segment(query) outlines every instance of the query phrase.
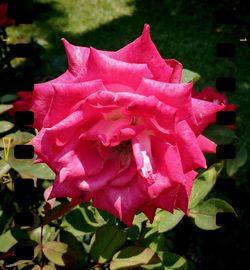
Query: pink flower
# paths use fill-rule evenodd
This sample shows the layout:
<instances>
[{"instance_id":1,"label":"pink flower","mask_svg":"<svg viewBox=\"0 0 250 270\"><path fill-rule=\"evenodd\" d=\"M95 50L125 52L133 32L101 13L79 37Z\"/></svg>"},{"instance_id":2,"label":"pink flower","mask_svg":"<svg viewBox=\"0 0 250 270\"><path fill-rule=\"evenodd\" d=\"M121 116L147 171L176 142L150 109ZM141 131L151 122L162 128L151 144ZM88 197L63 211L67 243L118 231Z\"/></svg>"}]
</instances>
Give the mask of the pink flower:
<instances>
[{"instance_id":1,"label":"pink flower","mask_svg":"<svg viewBox=\"0 0 250 270\"><path fill-rule=\"evenodd\" d=\"M51 81L34 85L32 110L35 114L35 127L40 131L32 141L40 161L46 162L55 172L56 176L51 193L48 199L67 196L72 198L72 204L93 200L93 205L114 215L131 226L137 208L145 213L152 222L157 208L161 208L171 212L176 208L180 208L186 213L190 194L197 168L207 168L203 152L215 153L216 145L201 134L214 118L217 111L222 110L224 106L210 102L191 98L192 83L180 83L182 75L182 65L176 60L164 60L160 55L150 37L149 25L145 25L141 36L131 43L117 51L105 51L72 45L63 39L69 64L68 69L63 75Z\"/></svg>"},{"instance_id":2,"label":"pink flower","mask_svg":"<svg viewBox=\"0 0 250 270\"><path fill-rule=\"evenodd\" d=\"M15 21L12 19L7 17L8 3L1 3L0 6L0 27L5 27L10 26L15 24Z\"/></svg>"},{"instance_id":3,"label":"pink flower","mask_svg":"<svg viewBox=\"0 0 250 270\"><path fill-rule=\"evenodd\" d=\"M215 90L213 87L206 87L200 92L196 92L193 88L192 91L192 97L198 99L209 101L217 104L221 104L225 106L223 110L224 111L234 111L240 106L233 104L229 104L225 95L217 92ZM234 125L228 125L229 128L235 129L237 127Z\"/></svg>"},{"instance_id":4,"label":"pink flower","mask_svg":"<svg viewBox=\"0 0 250 270\"><path fill-rule=\"evenodd\" d=\"M13 108L8 111L11 116L13 116L16 111L25 111L30 110L32 103L32 92L30 91L19 91L17 94L19 98L19 99L13 102Z\"/></svg>"}]
</instances>

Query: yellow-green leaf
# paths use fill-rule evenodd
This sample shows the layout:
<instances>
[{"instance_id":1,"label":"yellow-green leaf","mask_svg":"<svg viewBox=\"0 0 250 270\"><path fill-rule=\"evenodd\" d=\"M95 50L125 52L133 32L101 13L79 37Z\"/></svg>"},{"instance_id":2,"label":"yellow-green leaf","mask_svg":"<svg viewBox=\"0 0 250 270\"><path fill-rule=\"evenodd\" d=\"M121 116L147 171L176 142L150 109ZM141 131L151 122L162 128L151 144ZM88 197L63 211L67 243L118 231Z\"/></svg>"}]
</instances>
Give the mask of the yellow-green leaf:
<instances>
[{"instance_id":1,"label":"yellow-green leaf","mask_svg":"<svg viewBox=\"0 0 250 270\"><path fill-rule=\"evenodd\" d=\"M10 147L9 152L8 159L6 162L14 169L22 175L26 177L48 179L54 179L55 177L55 173L44 163L34 164L34 162L35 158L26 160L27 159L15 159L14 154L14 149ZM4 159L4 150L0 151L0 157Z\"/></svg>"},{"instance_id":2,"label":"yellow-green leaf","mask_svg":"<svg viewBox=\"0 0 250 270\"><path fill-rule=\"evenodd\" d=\"M106 224L99 228L98 228L94 236L94 240L90 252L92 258L100 263L103 263L112 258L112 257L119 248L125 243L126 239L126 233L120 229L114 226L109 224Z\"/></svg>"},{"instance_id":3,"label":"yellow-green leaf","mask_svg":"<svg viewBox=\"0 0 250 270\"><path fill-rule=\"evenodd\" d=\"M28 237L27 233L24 232L17 228L13 228L4 233L5 234L0 235L0 252L6 252L19 241L22 240L28 239Z\"/></svg>"},{"instance_id":4,"label":"yellow-green leaf","mask_svg":"<svg viewBox=\"0 0 250 270\"><path fill-rule=\"evenodd\" d=\"M216 224L216 214L222 212L230 212L235 213L235 212L232 206L225 201L220 199L215 198L211 198L210 200L204 201L200 203L195 207L190 210L190 216L195 219L194 220L195 224L200 228L206 230L214 230L219 228L221 227Z\"/></svg>"},{"instance_id":5,"label":"yellow-green leaf","mask_svg":"<svg viewBox=\"0 0 250 270\"><path fill-rule=\"evenodd\" d=\"M111 270L117 270L134 269L142 265L155 264L160 262L160 260L157 254L151 250L152 249L136 246L131 246L123 249L117 253L116 253L111 262L110 267Z\"/></svg>"},{"instance_id":6,"label":"yellow-green leaf","mask_svg":"<svg viewBox=\"0 0 250 270\"><path fill-rule=\"evenodd\" d=\"M187 83L193 81L195 82L199 80L201 76L197 73L189 70L187 69L183 69L182 72L182 78L181 82L183 83Z\"/></svg>"},{"instance_id":7,"label":"yellow-green leaf","mask_svg":"<svg viewBox=\"0 0 250 270\"><path fill-rule=\"evenodd\" d=\"M10 122L6 121L0 121L0 133L3 133L13 128L14 126L14 124Z\"/></svg>"},{"instance_id":8,"label":"yellow-green leaf","mask_svg":"<svg viewBox=\"0 0 250 270\"><path fill-rule=\"evenodd\" d=\"M74 258L69 250L68 245L64 243L60 242L52 241L44 244L42 250L46 258L57 265L62 266L64 266L73 262L74 260Z\"/></svg>"},{"instance_id":9,"label":"yellow-green leaf","mask_svg":"<svg viewBox=\"0 0 250 270\"><path fill-rule=\"evenodd\" d=\"M189 207L187 208L191 209L197 205L201 200L203 200L213 187L215 185L217 177L223 167L223 162L214 164L205 171L202 173L196 178L194 183L189 201Z\"/></svg>"},{"instance_id":10,"label":"yellow-green leaf","mask_svg":"<svg viewBox=\"0 0 250 270\"><path fill-rule=\"evenodd\" d=\"M173 214L167 211L160 211L155 217L155 222L159 222L158 225L158 232L160 233L168 231L175 227L177 225L184 215L184 214L182 211L175 209Z\"/></svg>"},{"instance_id":11,"label":"yellow-green leaf","mask_svg":"<svg viewBox=\"0 0 250 270\"><path fill-rule=\"evenodd\" d=\"M14 106L10 104L6 105L8 104L1 104L0 107L0 114L6 111L7 111L13 107Z\"/></svg>"}]
</instances>

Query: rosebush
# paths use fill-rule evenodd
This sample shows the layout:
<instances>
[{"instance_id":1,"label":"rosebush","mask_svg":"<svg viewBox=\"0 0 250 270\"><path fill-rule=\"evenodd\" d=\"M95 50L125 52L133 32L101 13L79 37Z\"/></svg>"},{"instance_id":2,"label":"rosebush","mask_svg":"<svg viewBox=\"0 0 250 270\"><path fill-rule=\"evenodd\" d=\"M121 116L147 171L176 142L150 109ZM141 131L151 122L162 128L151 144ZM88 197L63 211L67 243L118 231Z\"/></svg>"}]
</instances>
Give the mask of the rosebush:
<instances>
[{"instance_id":1,"label":"rosebush","mask_svg":"<svg viewBox=\"0 0 250 270\"><path fill-rule=\"evenodd\" d=\"M12 20L14 19L8 17L7 15L8 7L8 3L0 3L0 27L5 27L10 26L15 24L15 20Z\"/></svg>"},{"instance_id":2,"label":"rosebush","mask_svg":"<svg viewBox=\"0 0 250 270\"><path fill-rule=\"evenodd\" d=\"M203 153L216 153L216 144L201 134L209 124L215 121L216 112L225 109L225 105L198 99L191 97L193 82L181 83L182 75L182 64L173 59L163 60L151 39L149 25L145 25L141 36L118 51L105 51L72 45L63 39L69 64L67 72L57 78L48 82L35 85L32 100L32 109L35 115L34 127L38 130L38 135L31 141L38 156L37 162L46 162L56 174L53 186L46 191L46 198L65 197L72 197L72 205L92 201L94 206L112 214L130 226L138 209L147 215L152 223L157 207L172 212L179 207L183 212L188 213L188 202L194 179L197 174L196 169L208 167Z\"/></svg>"},{"instance_id":3,"label":"rosebush","mask_svg":"<svg viewBox=\"0 0 250 270\"><path fill-rule=\"evenodd\" d=\"M31 105L32 99L32 92L30 91L20 91L17 93L18 99L12 103L13 106L14 107L7 112L13 117L15 112L18 111L25 111L30 110L32 103Z\"/></svg>"}]
</instances>

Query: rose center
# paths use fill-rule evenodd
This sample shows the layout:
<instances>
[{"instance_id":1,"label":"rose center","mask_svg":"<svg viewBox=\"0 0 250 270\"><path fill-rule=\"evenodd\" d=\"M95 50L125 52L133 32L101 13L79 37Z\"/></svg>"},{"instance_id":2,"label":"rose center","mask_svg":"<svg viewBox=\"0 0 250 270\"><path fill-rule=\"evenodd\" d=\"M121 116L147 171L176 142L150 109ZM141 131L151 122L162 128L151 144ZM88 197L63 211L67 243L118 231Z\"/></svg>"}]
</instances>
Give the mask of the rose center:
<instances>
[{"instance_id":1,"label":"rose center","mask_svg":"<svg viewBox=\"0 0 250 270\"><path fill-rule=\"evenodd\" d=\"M115 150L121 153L128 154L132 151L132 145L131 140L126 140L128 141L124 141L118 145L112 148Z\"/></svg>"}]
</instances>

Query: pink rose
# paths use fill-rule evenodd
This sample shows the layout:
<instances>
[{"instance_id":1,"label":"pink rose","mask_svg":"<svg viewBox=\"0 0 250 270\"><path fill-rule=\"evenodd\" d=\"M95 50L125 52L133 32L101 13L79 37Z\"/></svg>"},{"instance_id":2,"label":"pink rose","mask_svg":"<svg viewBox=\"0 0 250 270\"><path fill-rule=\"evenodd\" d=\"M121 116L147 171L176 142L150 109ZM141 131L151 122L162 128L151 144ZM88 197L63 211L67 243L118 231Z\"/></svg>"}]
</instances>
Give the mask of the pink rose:
<instances>
[{"instance_id":1,"label":"pink rose","mask_svg":"<svg viewBox=\"0 0 250 270\"><path fill-rule=\"evenodd\" d=\"M215 153L216 145L201 134L215 117L216 112L223 109L223 105L191 98L192 83L180 83L182 75L182 65L176 60L164 60L160 55L150 37L150 26L145 25L141 36L131 43L117 51L103 51L92 48L74 46L63 39L69 64L68 69L63 75L51 81L34 85L32 110L35 114L35 127L40 131L32 142L40 161L46 162L57 174L52 190L48 199L67 196L72 198L72 204L93 200L93 205L114 215L130 226L137 209L145 213L152 222L157 208L161 208L171 212L177 207L187 213L188 200L197 168L207 168L203 152Z\"/></svg>"},{"instance_id":2,"label":"pink rose","mask_svg":"<svg viewBox=\"0 0 250 270\"><path fill-rule=\"evenodd\" d=\"M13 102L13 108L8 111L11 116L14 116L14 113L17 111L25 111L30 110L32 103L32 92L30 91L19 91L17 94L19 98L19 99Z\"/></svg>"}]
</instances>

